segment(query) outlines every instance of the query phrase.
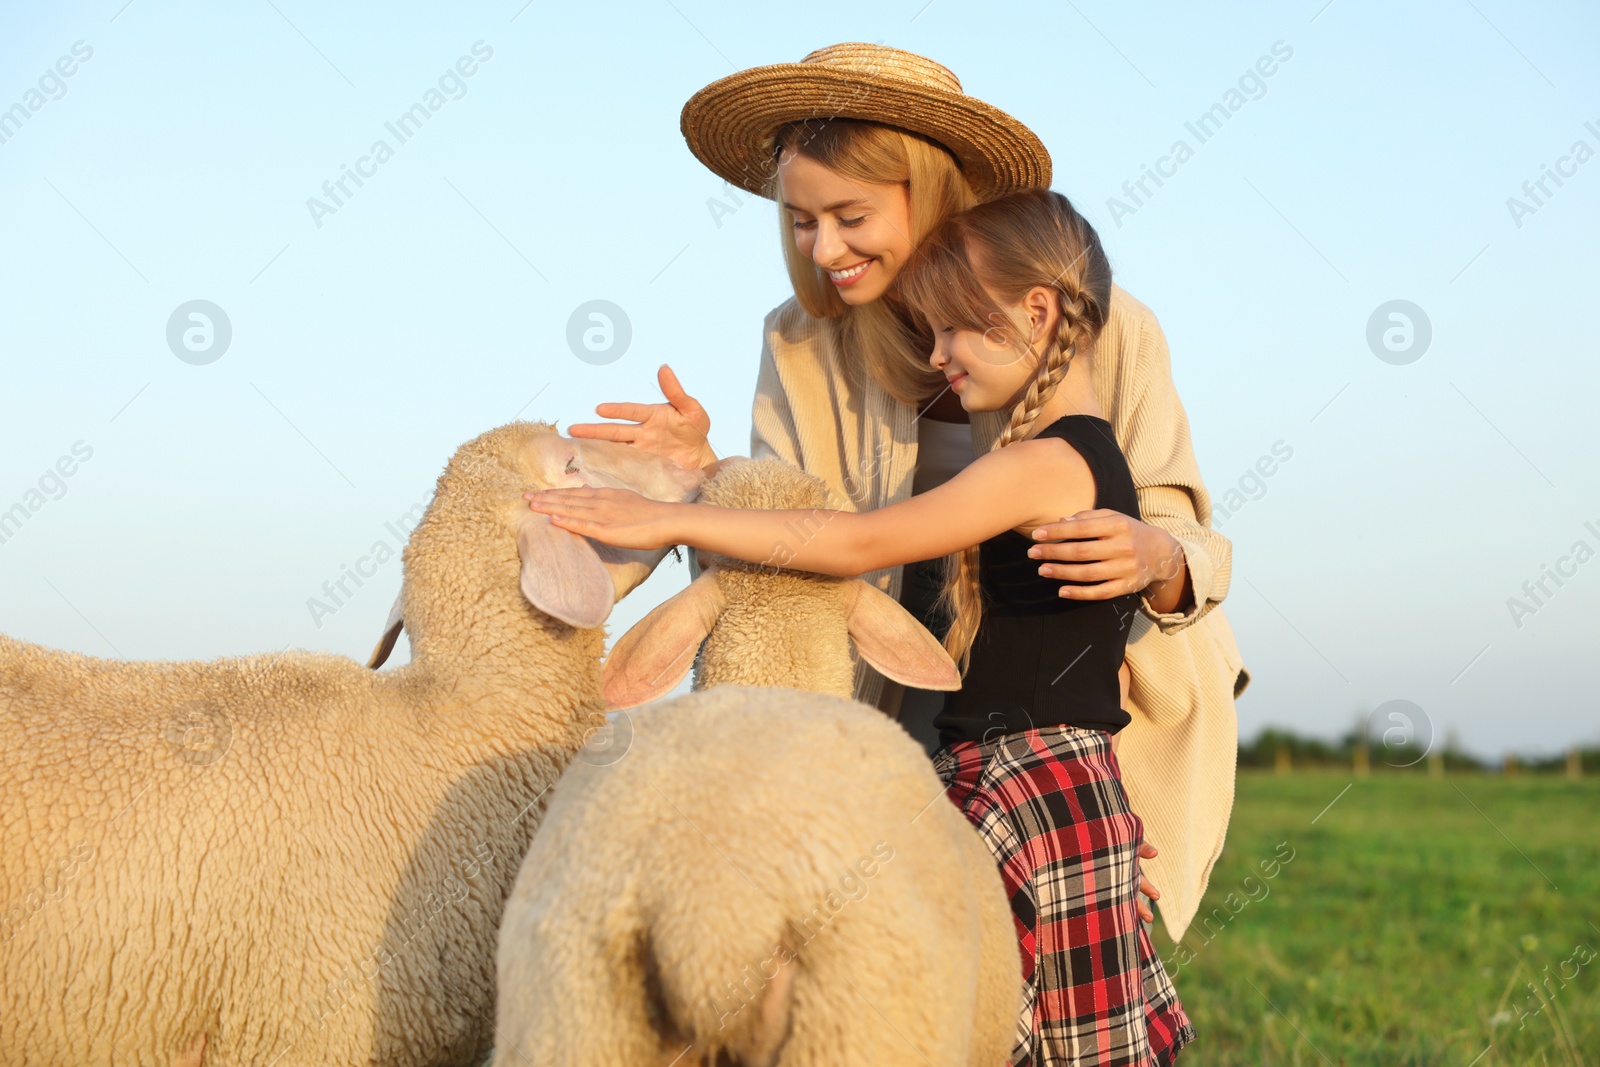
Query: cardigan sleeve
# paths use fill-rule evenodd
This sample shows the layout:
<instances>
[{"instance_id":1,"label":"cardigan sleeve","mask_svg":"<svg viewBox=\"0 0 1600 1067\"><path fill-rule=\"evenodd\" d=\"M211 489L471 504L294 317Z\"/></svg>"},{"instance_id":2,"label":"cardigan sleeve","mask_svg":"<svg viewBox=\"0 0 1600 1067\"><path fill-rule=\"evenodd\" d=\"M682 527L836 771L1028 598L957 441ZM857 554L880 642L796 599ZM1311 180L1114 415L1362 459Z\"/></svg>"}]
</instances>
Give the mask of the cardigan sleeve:
<instances>
[{"instance_id":1,"label":"cardigan sleeve","mask_svg":"<svg viewBox=\"0 0 1600 1067\"><path fill-rule=\"evenodd\" d=\"M781 305L767 314L763 327L762 343L756 389L752 405L750 455L752 459L779 459L797 467L801 467L799 437L791 405L777 368L772 341L778 318L785 306ZM688 554L691 582L701 575L697 553L691 550Z\"/></svg>"},{"instance_id":2,"label":"cardigan sleeve","mask_svg":"<svg viewBox=\"0 0 1600 1067\"><path fill-rule=\"evenodd\" d=\"M1172 377L1168 347L1162 329L1152 313L1136 303L1135 322L1120 332L1121 359L1131 361L1132 373L1127 377L1130 393L1123 406L1125 448L1137 489L1143 521L1166 530L1178 541L1184 553L1194 595L1192 605L1187 612L1156 613L1141 596L1141 610L1165 633L1173 633L1192 625L1226 597L1231 574L1232 542L1209 526L1211 506L1192 448L1187 417Z\"/></svg>"},{"instance_id":3,"label":"cardigan sleeve","mask_svg":"<svg viewBox=\"0 0 1600 1067\"><path fill-rule=\"evenodd\" d=\"M790 401L777 369L772 340L777 318L782 310L781 306L768 313L765 319L756 390L752 405L750 451L751 459L779 459L794 466L802 467L799 437Z\"/></svg>"}]
</instances>

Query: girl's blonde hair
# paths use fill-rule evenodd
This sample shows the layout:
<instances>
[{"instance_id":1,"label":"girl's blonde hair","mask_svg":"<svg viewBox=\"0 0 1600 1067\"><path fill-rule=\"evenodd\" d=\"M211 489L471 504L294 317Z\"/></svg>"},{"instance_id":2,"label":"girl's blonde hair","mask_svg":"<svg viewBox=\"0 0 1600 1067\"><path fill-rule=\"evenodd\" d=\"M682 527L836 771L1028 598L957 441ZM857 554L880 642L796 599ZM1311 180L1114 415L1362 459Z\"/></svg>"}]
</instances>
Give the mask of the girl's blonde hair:
<instances>
[{"instance_id":1,"label":"girl's blonde hair","mask_svg":"<svg viewBox=\"0 0 1600 1067\"><path fill-rule=\"evenodd\" d=\"M789 277L801 308L828 332L845 371L858 387L867 373L897 401L918 407L943 381L926 361L932 342L924 321L908 312L892 285L882 298L855 307L844 302L824 271L796 248L791 213L783 207L776 162L784 152L801 154L850 179L871 184L899 183L907 188L911 232L906 235L913 249L940 222L977 202L953 154L934 141L895 127L863 120L833 118L793 121L776 130L773 165L766 194L778 203L782 248Z\"/></svg>"},{"instance_id":2,"label":"girl's blonde hair","mask_svg":"<svg viewBox=\"0 0 1600 1067\"><path fill-rule=\"evenodd\" d=\"M1018 306L1033 287L1053 289L1060 313L1056 331L1043 350L1036 373L993 447L999 449L1024 438L1078 354L1088 358L1109 314L1113 274L1097 234L1063 194L1037 188L1013 194L948 218L924 238L896 280L904 304L918 317L999 337L1026 356L1031 347L1002 308ZM965 673L983 609L978 578L978 546L971 546L946 558L945 582L937 605L952 619L943 644Z\"/></svg>"}]
</instances>

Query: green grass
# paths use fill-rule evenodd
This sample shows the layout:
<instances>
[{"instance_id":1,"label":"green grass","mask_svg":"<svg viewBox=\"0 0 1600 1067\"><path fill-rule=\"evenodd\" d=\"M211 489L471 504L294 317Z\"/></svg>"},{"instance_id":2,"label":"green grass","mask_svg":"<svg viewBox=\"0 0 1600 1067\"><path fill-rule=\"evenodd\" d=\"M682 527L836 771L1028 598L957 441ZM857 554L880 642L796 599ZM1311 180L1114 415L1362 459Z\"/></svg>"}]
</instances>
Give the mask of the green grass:
<instances>
[{"instance_id":1,"label":"green grass","mask_svg":"<svg viewBox=\"0 0 1600 1067\"><path fill-rule=\"evenodd\" d=\"M1347 773L1303 772L1288 776L1242 773L1227 842L1196 921L1176 947L1157 923L1156 942L1199 1035L1178 1059L1184 1065L1366 1064L1492 1067L1514 1064L1600 1064L1600 780L1533 776L1381 774L1358 779Z\"/></svg>"}]
</instances>

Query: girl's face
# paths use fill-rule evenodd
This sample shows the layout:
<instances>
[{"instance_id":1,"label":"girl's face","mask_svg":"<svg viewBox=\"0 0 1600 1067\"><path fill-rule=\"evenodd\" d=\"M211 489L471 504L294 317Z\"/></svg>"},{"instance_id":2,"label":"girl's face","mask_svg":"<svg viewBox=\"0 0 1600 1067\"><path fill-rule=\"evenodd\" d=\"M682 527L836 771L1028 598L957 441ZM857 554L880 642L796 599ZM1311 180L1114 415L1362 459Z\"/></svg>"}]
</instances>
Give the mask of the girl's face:
<instances>
[{"instance_id":1,"label":"girl's face","mask_svg":"<svg viewBox=\"0 0 1600 1067\"><path fill-rule=\"evenodd\" d=\"M930 365L945 375L951 388L967 412L1007 410L1018 403L1037 372L1039 357L1031 336L1040 334L1036 318L1030 318L1030 304L1038 304L1034 293L1016 306L1001 306L1006 321L983 331L961 327L929 319L935 345L929 357Z\"/></svg>"},{"instance_id":2,"label":"girl's face","mask_svg":"<svg viewBox=\"0 0 1600 1067\"><path fill-rule=\"evenodd\" d=\"M899 183L871 184L852 180L797 152L785 152L778 168L781 203L792 215L794 239L799 250L824 270L845 303L860 306L880 297L911 254L909 197L905 186Z\"/></svg>"}]
</instances>

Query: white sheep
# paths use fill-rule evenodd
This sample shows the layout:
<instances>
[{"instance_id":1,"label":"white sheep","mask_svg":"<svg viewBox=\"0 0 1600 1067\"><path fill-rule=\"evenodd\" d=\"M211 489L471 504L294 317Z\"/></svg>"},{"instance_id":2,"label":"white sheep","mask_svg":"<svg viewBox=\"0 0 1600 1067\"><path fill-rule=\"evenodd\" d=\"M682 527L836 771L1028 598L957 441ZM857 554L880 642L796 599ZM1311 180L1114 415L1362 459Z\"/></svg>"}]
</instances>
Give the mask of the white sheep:
<instances>
[{"instance_id":1,"label":"white sheep","mask_svg":"<svg viewBox=\"0 0 1600 1067\"><path fill-rule=\"evenodd\" d=\"M651 611L619 639L607 659L603 684L606 698L617 707L633 707L667 694L694 668L695 690L726 684L793 687L850 697L854 691L851 647L882 674L905 685L931 689L959 689L960 677L943 646L896 600L864 580L782 569L794 552L828 517L828 489L820 479L782 461L729 457L703 487L699 502L713 506L773 510L810 510L814 517L795 523L789 540L773 546L769 559L754 564L700 549L695 555L702 573L684 590Z\"/></svg>"},{"instance_id":2,"label":"white sheep","mask_svg":"<svg viewBox=\"0 0 1600 1067\"><path fill-rule=\"evenodd\" d=\"M607 698L626 705L667 692L681 680L703 638L693 694L620 714L615 730L627 744L607 765L574 763L564 774L507 902L499 943L496 1065L815 1067L926 1064L995 1067L1013 1047L1022 990L1019 943L997 866L974 829L948 799L921 746L883 713L849 698L852 637L863 657L892 678L924 688L955 688L960 678L945 651L900 605L863 581L765 568L702 552L703 575L632 628L606 659ZM702 501L723 506L820 508L822 483L785 463L765 461L725 466L703 489ZM820 678L834 693L797 692Z\"/></svg>"},{"instance_id":3,"label":"white sheep","mask_svg":"<svg viewBox=\"0 0 1600 1067\"><path fill-rule=\"evenodd\" d=\"M412 635L413 661L381 674L341 656L295 651L203 663L111 662L0 637L0 988L0 1064L476 1065L492 1045L494 939L506 893L556 777L605 717L599 685L604 622L614 602L645 577L664 554L598 549L527 509L523 491L586 483L630 488L659 499L691 499L704 477L622 445L565 439L548 424L517 422L477 437L454 454L404 552L403 618Z\"/></svg>"}]
</instances>

